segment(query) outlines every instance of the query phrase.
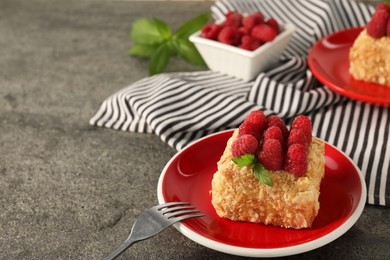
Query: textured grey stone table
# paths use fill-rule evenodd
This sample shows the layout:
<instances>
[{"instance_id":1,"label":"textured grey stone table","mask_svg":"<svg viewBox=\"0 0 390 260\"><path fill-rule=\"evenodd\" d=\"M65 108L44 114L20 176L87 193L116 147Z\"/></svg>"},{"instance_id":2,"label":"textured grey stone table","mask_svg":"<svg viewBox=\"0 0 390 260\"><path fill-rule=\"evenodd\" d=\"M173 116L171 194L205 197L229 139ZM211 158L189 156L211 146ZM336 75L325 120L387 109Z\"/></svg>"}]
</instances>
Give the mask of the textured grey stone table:
<instances>
[{"instance_id":1,"label":"textured grey stone table","mask_svg":"<svg viewBox=\"0 0 390 260\"><path fill-rule=\"evenodd\" d=\"M85 0L72 1L48 0L0 0L0 259L101 259L125 239L136 217L141 211L157 204L156 187L161 170L175 152L157 137L152 135L123 132L89 126L88 121L107 96L127 85L147 76L147 61L128 57L127 52L130 42L128 36L132 22L139 17L158 17L175 28L190 17L209 10L211 2L160 2L142 1L138 2ZM385 259L390 257L390 208L367 206L358 222L346 234L322 248L296 256L290 259ZM188 239L172 227L148 240L136 244L122 255L121 259L242 259L206 248ZM168 71L189 71L199 69L175 59L168 67Z\"/></svg>"}]
</instances>

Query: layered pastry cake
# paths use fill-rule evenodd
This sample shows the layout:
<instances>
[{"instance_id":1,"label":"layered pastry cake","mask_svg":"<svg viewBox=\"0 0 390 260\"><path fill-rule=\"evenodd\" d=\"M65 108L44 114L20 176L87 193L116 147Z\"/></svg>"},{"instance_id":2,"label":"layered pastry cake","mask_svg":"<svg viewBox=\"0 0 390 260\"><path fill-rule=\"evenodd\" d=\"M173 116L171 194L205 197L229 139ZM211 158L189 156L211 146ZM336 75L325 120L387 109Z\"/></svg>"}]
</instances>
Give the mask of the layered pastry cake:
<instances>
[{"instance_id":1,"label":"layered pastry cake","mask_svg":"<svg viewBox=\"0 0 390 260\"><path fill-rule=\"evenodd\" d=\"M278 116L270 116L266 118L262 111L253 111L233 134L227 143L225 150L218 163L218 170L213 176L211 193L213 206L220 217L227 218L234 221L242 221L267 224L289 228L299 229L311 227L319 209L320 185L325 173L324 142L311 136L311 122L306 116L298 116L293 122L289 130Z\"/></svg>"},{"instance_id":2,"label":"layered pastry cake","mask_svg":"<svg viewBox=\"0 0 390 260\"><path fill-rule=\"evenodd\" d=\"M377 7L373 15L367 25L362 31L354 42L349 54L350 66L350 73L355 79L378 84L390 87L390 7L385 3L380 3Z\"/></svg>"}]
</instances>

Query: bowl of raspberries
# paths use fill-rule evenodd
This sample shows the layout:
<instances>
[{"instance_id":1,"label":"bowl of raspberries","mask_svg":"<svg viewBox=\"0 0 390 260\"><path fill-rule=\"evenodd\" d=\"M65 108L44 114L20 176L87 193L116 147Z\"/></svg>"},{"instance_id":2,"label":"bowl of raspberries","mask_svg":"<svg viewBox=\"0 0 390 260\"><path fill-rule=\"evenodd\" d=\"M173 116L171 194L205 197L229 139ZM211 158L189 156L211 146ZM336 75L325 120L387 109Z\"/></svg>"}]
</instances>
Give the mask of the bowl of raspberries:
<instances>
[{"instance_id":1,"label":"bowl of raspberries","mask_svg":"<svg viewBox=\"0 0 390 260\"><path fill-rule=\"evenodd\" d=\"M288 24L282 24L272 17L267 18L259 11L245 15L235 11L228 11L223 19L207 24L199 31L191 35L189 39L194 44L206 63L209 69L233 76L248 81L252 80L263 71L269 68L278 61L288 42L295 30L295 26Z\"/></svg>"}]
</instances>

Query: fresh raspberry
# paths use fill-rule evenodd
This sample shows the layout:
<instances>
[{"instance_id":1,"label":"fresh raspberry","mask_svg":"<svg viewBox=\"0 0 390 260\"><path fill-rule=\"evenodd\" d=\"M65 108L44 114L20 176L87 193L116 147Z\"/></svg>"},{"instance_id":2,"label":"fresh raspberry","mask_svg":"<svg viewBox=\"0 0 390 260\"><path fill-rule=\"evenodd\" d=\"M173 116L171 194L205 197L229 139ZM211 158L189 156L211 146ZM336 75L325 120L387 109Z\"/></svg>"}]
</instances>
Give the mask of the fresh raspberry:
<instances>
[{"instance_id":1,"label":"fresh raspberry","mask_svg":"<svg viewBox=\"0 0 390 260\"><path fill-rule=\"evenodd\" d=\"M258 147L258 142L256 138L251 135L244 135L240 136L233 142L232 147L232 155L235 157L239 157L245 154L251 154L255 155Z\"/></svg>"},{"instance_id":2,"label":"fresh raspberry","mask_svg":"<svg viewBox=\"0 0 390 260\"><path fill-rule=\"evenodd\" d=\"M261 42L254 38L248 35L244 35L241 39L241 44L238 46L239 48L247 50L252 51L256 49L261 46Z\"/></svg>"},{"instance_id":3,"label":"fresh raspberry","mask_svg":"<svg viewBox=\"0 0 390 260\"><path fill-rule=\"evenodd\" d=\"M243 16L242 22L243 26L249 29L250 30L256 25L260 24L264 22L264 17L260 12L256 12L244 17Z\"/></svg>"},{"instance_id":4,"label":"fresh raspberry","mask_svg":"<svg viewBox=\"0 0 390 260\"><path fill-rule=\"evenodd\" d=\"M268 170L274 171L283 169L283 164L284 156L283 149L281 143L277 140L273 139L269 139L264 141L263 145L258 155L258 159L261 164Z\"/></svg>"},{"instance_id":5,"label":"fresh raspberry","mask_svg":"<svg viewBox=\"0 0 390 260\"><path fill-rule=\"evenodd\" d=\"M231 27L227 26L229 27L224 27L220 32L218 36L218 41L223 43L235 46L239 44L241 36L239 32L238 33L238 29Z\"/></svg>"},{"instance_id":6,"label":"fresh raspberry","mask_svg":"<svg viewBox=\"0 0 390 260\"><path fill-rule=\"evenodd\" d=\"M219 34L222 29L222 26L219 25L214 23L212 23L204 26L201 32L201 37L202 37L213 40L217 40Z\"/></svg>"},{"instance_id":7,"label":"fresh raspberry","mask_svg":"<svg viewBox=\"0 0 390 260\"><path fill-rule=\"evenodd\" d=\"M233 11L229 11L226 15L225 26L232 27L237 29L242 25L242 21L243 17L240 13Z\"/></svg>"},{"instance_id":8,"label":"fresh raspberry","mask_svg":"<svg viewBox=\"0 0 390 260\"><path fill-rule=\"evenodd\" d=\"M270 26L275 29L275 30L278 34L280 30L279 26L279 23L275 20L277 19L271 18L269 18L266 22L266 24Z\"/></svg>"},{"instance_id":9,"label":"fresh raspberry","mask_svg":"<svg viewBox=\"0 0 390 260\"><path fill-rule=\"evenodd\" d=\"M289 134L287 141L287 145L288 147L292 145L293 144L300 144L304 146L308 146L306 145L308 144L305 136L302 130L300 129L292 129Z\"/></svg>"},{"instance_id":10,"label":"fresh raspberry","mask_svg":"<svg viewBox=\"0 0 390 260\"><path fill-rule=\"evenodd\" d=\"M382 10L386 10L384 11L390 12L390 6L387 4L383 2L379 4L378 4L375 10L377 11Z\"/></svg>"},{"instance_id":11,"label":"fresh raspberry","mask_svg":"<svg viewBox=\"0 0 390 260\"><path fill-rule=\"evenodd\" d=\"M266 121L267 123L267 128L274 126L279 127L282 132L284 138L286 139L288 136L288 132L289 132L285 124L281 118L275 115L274 115L267 117Z\"/></svg>"},{"instance_id":12,"label":"fresh raspberry","mask_svg":"<svg viewBox=\"0 0 390 260\"><path fill-rule=\"evenodd\" d=\"M242 35L245 36L250 35L250 30L248 28L241 26L243 27L238 28L238 32Z\"/></svg>"},{"instance_id":13,"label":"fresh raspberry","mask_svg":"<svg viewBox=\"0 0 390 260\"><path fill-rule=\"evenodd\" d=\"M246 121L251 123L255 125L258 130L260 135L262 134L266 127L266 117L262 110L252 110L245 120Z\"/></svg>"},{"instance_id":14,"label":"fresh raspberry","mask_svg":"<svg viewBox=\"0 0 390 260\"><path fill-rule=\"evenodd\" d=\"M300 129L303 133L306 139L307 144L311 143L312 139L312 131L311 120L307 117L302 115L298 115L293 121L291 126L291 130L296 129Z\"/></svg>"},{"instance_id":15,"label":"fresh raspberry","mask_svg":"<svg viewBox=\"0 0 390 260\"><path fill-rule=\"evenodd\" d=\"M272 41L277 35L277 33L275 29L270 26L266 24L259 24L252 28L251 35L262 42L264 42L263 43Z\"/></svg>"},{"instance_id":16,"label":"fresh raspberry","mask_svg":"<svg viewBox=\"0 0 390 260\"><path fill-rule=\"evenodd\" d=\"M368 23L366 27L368 35L369 35L374 38L380 38L386 36L386 34L387 24L390 18L390 12L388 12L384 10L377 10L373 15Z\"/></svg>"},{"instance_id":17,"label":"fresh raspberry","mask_svg":"<svg viewBox=\"0 0 390 260\"><path fill-rule=\"evenodd\" d=\"M284 169L289 172L297 176L303 176L307 171L308 166L307 157L307 149L305 146L298 144L293 144L288 148L287 152Z\"/></svg>"},{"instance_id":18,"label":"fresh raspberry","mask_svg":"<svg viewBox=\"0 0 390 260\"><path fill-rule=\"evenodd\" d=\"M390 19L387 24L387 36L390 37Z\"/></svg>"},{"instance_id":19,"label":"fresh raspberry","mask_svg":"<svg viewBox=\"0 0 390 260\"><path fill-rule=\"evenodd\" d=\"M275 126L270 126L272 127L267 128L265 132L264 133L264 141L271 139L274 139L279 141L282 145L283 148L285 141L285 140L283 136L282 132L280 128Z\"/></svg>"},{"instance_id":20,"label":"fresh raspberry","mask_svg":"<svg viewBox=\"0 0 390 260\"><path fill-rule=\"evenodd\" d=\"M244 121L239 127L239 136L246 135L250 135L254 136L257 140L260 140L260 133L258 128L253 123L246 121Z\"/></svg>"}]
</instances>

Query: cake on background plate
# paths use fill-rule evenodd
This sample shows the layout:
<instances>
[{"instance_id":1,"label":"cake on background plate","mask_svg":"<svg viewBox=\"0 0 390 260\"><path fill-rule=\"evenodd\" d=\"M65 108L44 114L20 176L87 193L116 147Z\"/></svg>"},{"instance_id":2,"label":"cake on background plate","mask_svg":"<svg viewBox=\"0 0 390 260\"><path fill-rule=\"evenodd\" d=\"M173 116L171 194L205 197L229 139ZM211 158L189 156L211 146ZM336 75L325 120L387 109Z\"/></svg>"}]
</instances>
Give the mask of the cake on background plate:
<instances>
[{"instance_id":1,"label":"cake on background plate","mask_svg":"<svg viewBox=\"0 0 390 260\"><path fill-rule=\"evenodd\" d=\"M367 25L362 31L354 42L350 50L349 56L350 66L350 73L355 79L378 84L390 87L390 7L387 3L382 3L377 6L375 11Z\"/></svg>"}]
</instances>

